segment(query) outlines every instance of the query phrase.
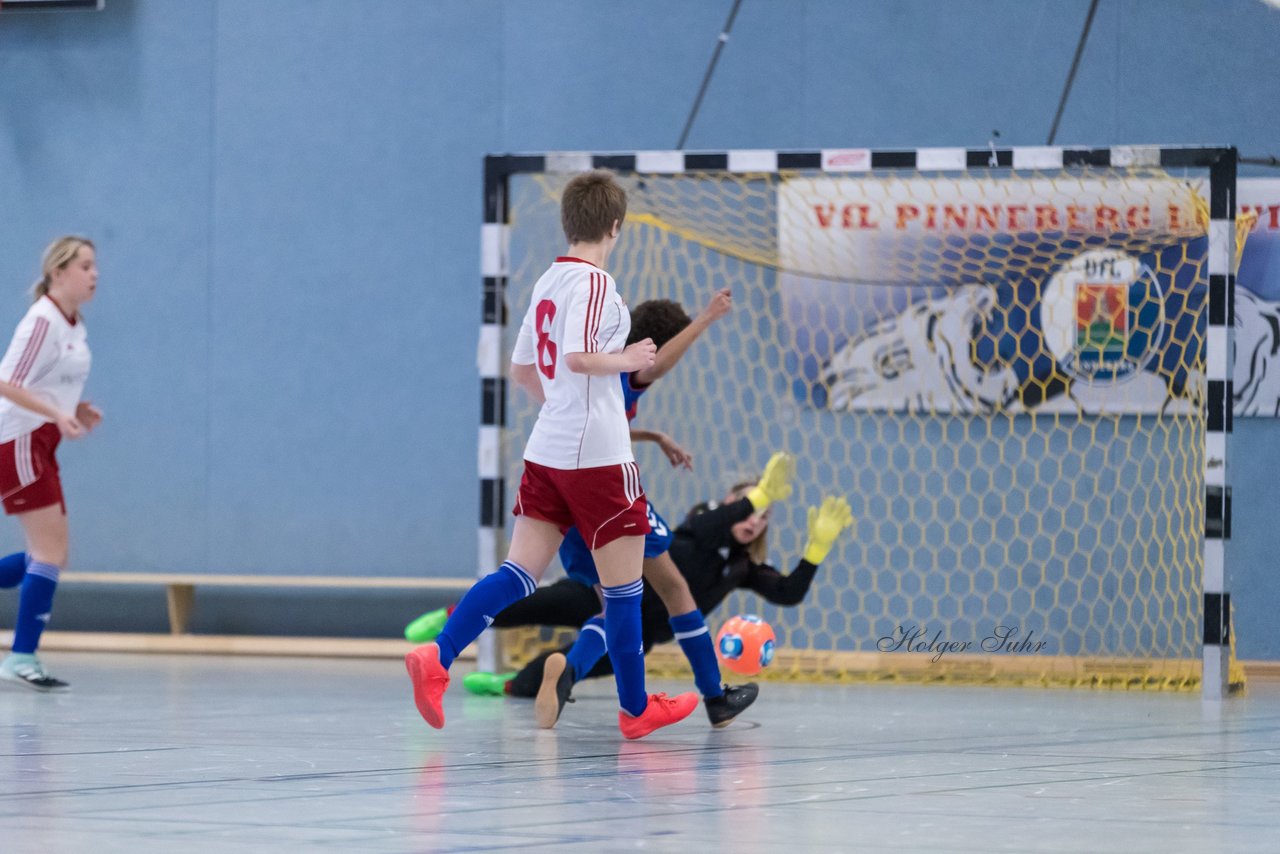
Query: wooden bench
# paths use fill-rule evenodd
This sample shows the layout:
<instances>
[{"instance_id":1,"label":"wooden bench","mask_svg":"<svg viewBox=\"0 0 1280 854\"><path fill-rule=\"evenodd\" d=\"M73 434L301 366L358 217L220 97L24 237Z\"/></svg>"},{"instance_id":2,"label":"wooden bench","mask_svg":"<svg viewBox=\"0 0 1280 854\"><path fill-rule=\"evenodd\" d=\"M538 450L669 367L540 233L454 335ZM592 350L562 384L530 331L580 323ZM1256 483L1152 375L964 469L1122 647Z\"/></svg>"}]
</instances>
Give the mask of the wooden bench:
<instances>
[{"instance_id":1,"label":"wooden bench","mask_svg":"<svg viewBox=\"0 0 1280 854\"><path fill-rule=\"evenodd\" d=\"M420 590L464 592L475 582L473 578L241 575L146 573L69 572L60 578L60 584L91 584L115 586L159 586L165 589L170 633L165 635L150 633L86 632L45 632L42 644L45 648L67 650L101 650L135 652L200 652L224 654L247 653L274 655L331 655L365 657L403 655L410 645L404 639L194 635L187 631L195 605L196 587L347 589L370 590Z\"/></svg>"}]
</instances>

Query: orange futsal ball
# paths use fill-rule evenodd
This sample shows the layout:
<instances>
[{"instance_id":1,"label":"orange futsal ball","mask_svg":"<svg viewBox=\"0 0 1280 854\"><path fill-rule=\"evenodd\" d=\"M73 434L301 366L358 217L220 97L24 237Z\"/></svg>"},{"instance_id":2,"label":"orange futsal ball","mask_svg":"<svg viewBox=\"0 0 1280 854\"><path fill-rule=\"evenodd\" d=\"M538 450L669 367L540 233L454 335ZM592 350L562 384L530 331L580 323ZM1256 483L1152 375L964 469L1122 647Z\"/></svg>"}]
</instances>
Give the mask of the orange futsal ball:
<instances>
[{"instance_id":1,"label":"orange futsal ball","mask_svg":"<svg viewBox=\"0 0 1280 854\"><path fill-rule=\"evenodd\" d=\"M717 653L723 665L730 670L743 675L754 675L770 665L773 660L776 640L774 632L770 625L756 615L740 615L731 618L724 623L717 637Z\"/></svg>"}]
</instances>

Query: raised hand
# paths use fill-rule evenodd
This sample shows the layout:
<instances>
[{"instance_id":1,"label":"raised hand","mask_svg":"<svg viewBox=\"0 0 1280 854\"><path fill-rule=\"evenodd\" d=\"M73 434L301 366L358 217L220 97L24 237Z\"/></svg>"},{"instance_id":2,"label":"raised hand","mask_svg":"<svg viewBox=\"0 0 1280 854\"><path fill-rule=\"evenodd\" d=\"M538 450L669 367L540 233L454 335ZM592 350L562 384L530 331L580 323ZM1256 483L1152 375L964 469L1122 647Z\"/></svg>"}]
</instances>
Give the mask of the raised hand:
<instances>
[{"instance_id":1,"label":"raised hand","mask_svg":"<svg viewBox=\"0 0 1280 854\"><path fill-rule=\"evenodd\" d=\"M706 320L708 324L717 320L726 315L732 308L732 291L728 287L717 290L701 313L701 318Z\"/></svg>"},{"instance_id":2,"label":"raised hand","mask_svg":"<svg viewBox=\"0 0 1280 854\"><path fill-rule=\"evenodd\" d=\"M792 489L790 481L794 470L794 462L791 456L784 452L775 452L770 459L758 483L746 494L757 512L764 510L770 503L784 499L790 496Z\"/></svg>"},{"instance_id":3,"label":"raised hand","mask_svg":"<svg viewBox=\"0 0 1280 854\"><path fill-rule=\"evenodd\" d=\"M850 505L844 497L826 496L819 507L810 507L807 514L808 528L808 539L803 556L806 561L815 565L819 564L826 558L839 534L845 529L852 525L853 519Z\"/></svg>"}]
</instances>

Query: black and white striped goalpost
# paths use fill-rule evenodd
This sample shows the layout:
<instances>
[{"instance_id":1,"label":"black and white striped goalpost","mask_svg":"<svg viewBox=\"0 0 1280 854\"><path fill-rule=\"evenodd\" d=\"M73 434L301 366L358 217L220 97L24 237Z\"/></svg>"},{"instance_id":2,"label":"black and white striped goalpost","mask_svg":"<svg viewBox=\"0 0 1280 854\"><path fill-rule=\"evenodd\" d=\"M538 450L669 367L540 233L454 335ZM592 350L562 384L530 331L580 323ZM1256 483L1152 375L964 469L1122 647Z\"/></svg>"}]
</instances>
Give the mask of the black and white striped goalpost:
<instances>
[{"instance_id":1,"label":"black and white striped goalpost","mask_svg":"<svg viewBox=\"0 0 1280 854\"><path fill-rule=\"evenodd\" d=\"M500 434L506 422L506 354L503 347L503 330L507 321L505 294L509 274L507 248L509 232L508 185L512 175L524 173L574 173L600 167L624 173L744 172L769 173L787 170L816 170L832 173L855 173L876 170L982 170L1144 166L1208 171L1210 189L1208 330L1205 350L1207 385L1205 400L1202 648L1202 694L1207 698L1223 698L1229 692L1230 600L1226 582L1227 545L1231 532L1231 496L1228 475L1228 441L1232 428L1236 186L1238 155L1234 147L1115 146L1102 148L1054 146L988 148L923 148L908 150L828 149L807 151L737 150L718 152L654 151L602 153L572 152L487 156L484 163L484 220L481 231L481 263L483 310L478 357L482 399L478 454L481 499L477 574L486 575L504 558L503 532L507 503ZM496 668L496 646L488 632L480 639L480 668Z\"/></svg>"},{"instance_id":2,"label":"black and white striped goalpost","mask_svg":"<svg viewBox=\"0 0 1280 854\"><path fill-rule=\"evenodd\" d=\"M1230 630L1230 597L1226 585L1227 545L1231 532L1231 498L1228 464L1229 435L1233 427L1233 404L1235 273L1236 242L1235 237L1237 153L1234 148L1204 150L1198 165L1208 165L1210 177L1209 272L1209 317L1206 344L1206 369L1207 377L1205 450L1204 455L1205 498L1203 590L1203 644L1202 695L1209 699L1222 699L1229 692Z\"/></svg>"}]
</instances>

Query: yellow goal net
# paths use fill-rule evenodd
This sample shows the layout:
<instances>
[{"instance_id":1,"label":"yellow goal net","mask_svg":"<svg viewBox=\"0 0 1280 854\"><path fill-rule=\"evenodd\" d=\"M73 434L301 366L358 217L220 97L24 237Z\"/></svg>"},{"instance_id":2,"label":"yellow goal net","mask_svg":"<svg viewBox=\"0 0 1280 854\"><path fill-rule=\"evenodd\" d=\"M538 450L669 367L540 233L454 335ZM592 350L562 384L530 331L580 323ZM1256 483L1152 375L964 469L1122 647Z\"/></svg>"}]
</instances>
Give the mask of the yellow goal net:
<instances>
[{"instance_id":1,"label":"yellow goal net","mask_svg":"<svg viewBox=\"0 0 1280 854\"><path fill-rule=\"evenodd\" d=\"M609 267L630 307L651 299L675 299L696 316L718 288L731 287L734 306L642 400L634 426L665 431L694 455L693 472L673 468L656 446L636 446L644 484L654 507L675 528L696 504L724 499L728 486L759 472L772 452L785 449L796 458L795 494L772 510L766 560L785 573L795 567L806 540L806 511L828 495L846 496L856 519L821 567L801 606L775 607L748 590L736 592L707 618L713 632L730 615L756 613L776 629L777 655L765 678L966 682L1190 689L1200 683L1206 487L1206 344L1209 298L1208 179L1204 172L1149 162L942 169L917 158L912 169L620 171L629 195L629 215ZM560 190L575 170L514 173L507 184L507 355L536 279L564 248L558 209ZM508 395L500 458L510 500L536 409L521 393ZM508 665L520 665L551 633L508 632L502 648ZM650 655L651 673L687 673L677 646Z\"/></svg>"}]
</instances>

